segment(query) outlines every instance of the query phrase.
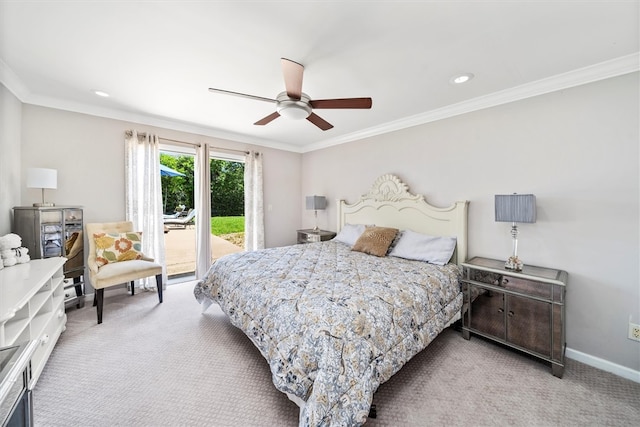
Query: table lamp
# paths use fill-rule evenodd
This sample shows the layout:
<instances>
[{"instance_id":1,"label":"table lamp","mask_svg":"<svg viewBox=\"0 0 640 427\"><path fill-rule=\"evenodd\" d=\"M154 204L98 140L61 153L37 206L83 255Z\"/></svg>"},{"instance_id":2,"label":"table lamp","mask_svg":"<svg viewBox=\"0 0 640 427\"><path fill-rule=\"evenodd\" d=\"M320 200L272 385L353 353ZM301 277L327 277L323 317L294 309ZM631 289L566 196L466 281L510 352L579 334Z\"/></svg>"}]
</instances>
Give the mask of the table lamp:
<instances>
[{"instance_id":1,"label":"table lamp","mask_svg":"<svg viewBox=\"0 0 640 427\"><path fill-rule=\"evenodd\" d=\"M521 271L523 267L523 262L517 257L517 239L518 231L516 223L536 223L536 202L535 195L531 194L514 194L508 195L495 195L495 222L511 222L512 226L511 233L513 241L513 255L505 262L505 268L510 270Z\"/></svg>"},{"instance_id":2,"label":"table lamp","mask_svg":"<svg viewBox=\"0 0 640 427\"><path fill-rule=\"evenodd\" d=\"M317 196L306 196L306 210L315 210L315 223L314 232L319 230L317 223L317 211L326 209L326 198L323 196Z\"/></svg>"},{"instance_id":3,"label":"table lamp","mask_svg":"<svg viewBox=\"0 0 640 427\"><path fill-rule=\"evenodd\" d=\"M27 188L40 188L42 191L42 203L33 203L33 207L50 207L54 206L54 203L49 203L45 202L44 191L46 189L57 189L57 170L53 169L39 168L29 168L27 171L27 180L26 184Z\"/></svg>"}]
</instances>

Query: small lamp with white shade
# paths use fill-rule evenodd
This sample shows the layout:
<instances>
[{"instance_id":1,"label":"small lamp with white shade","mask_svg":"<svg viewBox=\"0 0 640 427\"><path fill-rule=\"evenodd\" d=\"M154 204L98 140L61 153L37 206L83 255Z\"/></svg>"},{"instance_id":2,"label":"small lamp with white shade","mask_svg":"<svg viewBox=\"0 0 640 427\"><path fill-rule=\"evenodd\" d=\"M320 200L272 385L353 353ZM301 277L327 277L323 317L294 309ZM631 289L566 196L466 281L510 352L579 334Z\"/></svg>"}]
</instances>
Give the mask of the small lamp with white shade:
<instances>
[{"instance_id":1,"label":"small lamp with white shade","mask_svg":"<svg viewBox=\"0 0 640 427\"><path fill-rule=\"evenodd\" d=\"M57 189L57 170L44 168L29 168L27 171L27 179L26 184L27 188L40 188L42 191L42 203L33 203L33 207L51 207L55 204L50 202L45 202L44 191L46 189Z\"/></svg>"}]
</instances>

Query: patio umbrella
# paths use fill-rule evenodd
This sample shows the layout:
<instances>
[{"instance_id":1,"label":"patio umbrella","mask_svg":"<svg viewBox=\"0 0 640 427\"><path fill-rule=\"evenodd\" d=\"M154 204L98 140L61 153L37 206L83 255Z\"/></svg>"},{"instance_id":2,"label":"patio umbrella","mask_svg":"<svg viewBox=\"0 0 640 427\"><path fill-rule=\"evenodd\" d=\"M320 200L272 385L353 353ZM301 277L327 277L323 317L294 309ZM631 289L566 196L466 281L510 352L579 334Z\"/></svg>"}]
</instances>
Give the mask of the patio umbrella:
<instances>
[{"instance_id":1,"label":"patio umbrella","mask_svg":"<svg viewBox=\"0 0 640 427\"><path fill-rule=\"evenodd\" d=\"M185 176L185 174L179 172L168 167L164 165L160 164L160 175L163 176L171 177L180 176ZM167 188L165 187L164 192L163 209L166 213L167 195Z\"/></svg>"},{"instance_id":2,"label":"patio umbrella","mask_svg":"<svg viewBox=\"0 0 640 427\"><path fill-rule=\"evenodd\" d=\"M184 174L174 170L164 165L160 164L160 172L161 176L171 176L169 177L178 176L185 176Z\"/></svg>"}]
</instances>

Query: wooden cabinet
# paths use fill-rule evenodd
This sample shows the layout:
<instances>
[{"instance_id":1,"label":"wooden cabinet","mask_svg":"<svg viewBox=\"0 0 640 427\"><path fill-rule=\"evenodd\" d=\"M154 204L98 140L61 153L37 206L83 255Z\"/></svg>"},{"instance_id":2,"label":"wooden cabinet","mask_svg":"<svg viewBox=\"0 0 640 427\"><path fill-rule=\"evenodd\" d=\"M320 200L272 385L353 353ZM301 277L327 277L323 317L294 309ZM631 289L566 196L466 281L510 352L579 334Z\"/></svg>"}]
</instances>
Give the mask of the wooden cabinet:
<instances>
[{"instance_id":1,"label":"wooden cabinet","mask_svg":"<svg viewBox=\"0 0 640 427\"><path fill-rule=\"evenodd\" d=\"M565 338L565 296L568 274L564 271L527 265L519 272L504 269L502 261L476 257L462 264L465 270L462 286L465 298L462 315L463 336L468 340L473 332L538 357L551 363L553 375L562 377L564 368Z\"/></svg>"},{"instance_id":2,"label":"wooden cabinet","mask_svg":"<svg viewBox=\"0 0 640 427\"><path fill-rule=\"evenodd\" d=\"M329 240L335 237L337 233L330 231L322 230L306 229L297 230L297 243L308 243L319 242Z\"/></svg>"},{"instance_id":3,"label":"wooden cabinet","mask_svg":"<svg viewBox=\"0 0 640 427\"><path fill-rule=\"evenodd\" d=\"M19 264L0 270L0 348L29 341L37 341L37 347L31 358L32 371L29 389L33 389L60 335L65 330L66 318L64 303L64 279L63 266L66 260L62 257L38 259L23 264Z\"/></svg>"},{"instance_id":4,"label":"wooden cabinet","mask_svg":"<svg viewBox=\"0 0 640 427\"><path fill-rule=\"evenodd\" d=\"M82 208L74 206L35 207L29 206L23 207L14 207L13 232L22 238L22 245L28 248L31 259L38 259L54 257L64 257L68 259L64 267L65 287L65 305L76 304L78 308L84 306L84 263L83 212Z\"/></svg>"}]
</instances>

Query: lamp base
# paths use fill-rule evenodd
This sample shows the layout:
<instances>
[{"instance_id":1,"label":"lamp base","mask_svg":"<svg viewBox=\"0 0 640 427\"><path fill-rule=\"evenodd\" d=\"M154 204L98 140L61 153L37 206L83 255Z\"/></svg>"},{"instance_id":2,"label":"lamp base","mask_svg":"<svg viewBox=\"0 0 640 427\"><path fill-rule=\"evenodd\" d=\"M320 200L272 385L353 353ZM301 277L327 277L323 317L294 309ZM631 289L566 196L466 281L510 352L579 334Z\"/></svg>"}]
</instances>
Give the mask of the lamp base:
<instances>
[{"instance_id":1,"label":"lamp base","mask_svg":"<svg viewBox=\"0 0 640 427\"><path fill-rule=\"evenodd\" d=\"M33 207L54 207L55 205L54 203L46 202L44 203L33 203Z\"/></svg>"},{"instance_id":2,"label":"lamp base","mask_svg":"<svg viewBox=\"0 0 640 427\"><path fill-rule=\"evenodd\" d=\"M505 268L511 270L517 271L521 271L523 267L523 264L521 260L516 256L511 256L505 263Z\"/></svg>"}]
</instances>

